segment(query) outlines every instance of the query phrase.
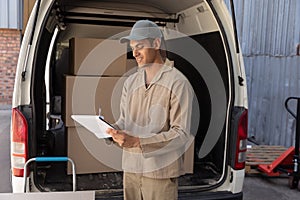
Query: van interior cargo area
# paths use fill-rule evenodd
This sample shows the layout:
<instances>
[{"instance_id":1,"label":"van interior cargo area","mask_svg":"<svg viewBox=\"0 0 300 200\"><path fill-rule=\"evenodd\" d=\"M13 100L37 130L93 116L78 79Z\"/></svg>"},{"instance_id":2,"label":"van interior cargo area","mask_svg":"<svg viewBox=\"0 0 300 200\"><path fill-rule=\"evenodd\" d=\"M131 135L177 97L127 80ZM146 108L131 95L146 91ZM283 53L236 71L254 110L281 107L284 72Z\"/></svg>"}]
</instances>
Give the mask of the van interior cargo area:
<instances>
[{"instance_id":1,"label":"van interior cargo area","mask_svg":"<svg viewBox=\"0 0 300 200\"><path fill-rule=\"evenodd\" d=\"M153 1L153 5L161 5L160 9L149 5L140 5L138 0L133 4L125 4L126 1L119 0L100 3L96 1L87 2L61 0L54 4L52 9L48 14L48 19L44 22L45 26L40 36L37 49L40 53L36 59L36 65L34 74L39 74L41 70L47 71L45 65L50 43L57 24L59 29L51 55L48 84L44 77L36 78L33 90L34 108L42 112L36 112L37 116L34 116L36 120L35 135L30 141L37 141L36 151L29 152L31 156L68 156L68 142L67 127L64 120L64 99L65 94L64 77L70 72L70 49L69 40L76 37L83 38L96 38L100 39L107 38L118 39L118 33L128 31L134 22L139 19L152 19L163 28L170 28L184 33L186 37L166 38L167 47L183 47L187 38L191 38L203 48L214 63L224 84L226 105L229 100L228 94L230 89L226 52L221 32L207 3L201 0L188 1L183 7L179 7L170 1ZM227 172L226 164L227 159L224 155L226 144L226 126L225 120L218 140L208 154L203 157L199 156L199 152L211 123L212 107L213 103L209 89L202 74L199 73L198 66L194 66L183 57L173 52L168 51L167 56L170 60L174 60L176 66L190 81L196 95L200 112L200 121L193 121L195 138L193 172L179 178L179 188L197 188L208 189L218 186ZM72 175L67 173L67 163L38 163L33 165L34 181L39 190L46 191L66 191L72 189ZM122 189L122 172L114 172L88 173L77 174L77 190L95 190ZM198 19L203 24L202 29L195 27L188 27L189 21L194 19L189 18L188 13L198 12ZM47 90L45 85L49 84L49 93L50 97L48 103L46 97ZM127 59L133 59L131 50L126 55ZM73 2L72 7L69 2Z\"/></svg>"}]
</instances>

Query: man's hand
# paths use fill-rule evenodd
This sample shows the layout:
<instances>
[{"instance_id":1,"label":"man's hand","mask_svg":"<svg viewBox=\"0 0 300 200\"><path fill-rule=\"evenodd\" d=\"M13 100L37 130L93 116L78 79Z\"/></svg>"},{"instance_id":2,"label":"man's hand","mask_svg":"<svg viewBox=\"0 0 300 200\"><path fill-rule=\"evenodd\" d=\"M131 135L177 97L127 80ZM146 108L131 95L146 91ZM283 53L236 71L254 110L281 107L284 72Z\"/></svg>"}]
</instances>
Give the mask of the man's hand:
<instances>
[{"instance_id":1,"label":"man's hand","mask_svg":"<svg viewBox=\"0 0 300 200\"><path fill-rule=\"evenodd\" d=\"M113 139L119 146L129 148L140 147L140 141L138 137L131 136L125 133L124 131L112 129L109 128L105 131L110 135L111 135Z\"/></svg>"}]
</instances>

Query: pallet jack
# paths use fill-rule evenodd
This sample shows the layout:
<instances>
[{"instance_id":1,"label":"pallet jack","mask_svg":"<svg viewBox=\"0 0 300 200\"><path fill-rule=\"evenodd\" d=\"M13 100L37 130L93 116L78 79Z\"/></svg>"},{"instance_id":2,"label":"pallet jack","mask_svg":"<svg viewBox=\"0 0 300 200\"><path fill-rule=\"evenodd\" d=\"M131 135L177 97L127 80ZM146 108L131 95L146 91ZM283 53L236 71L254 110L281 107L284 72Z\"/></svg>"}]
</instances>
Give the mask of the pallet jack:
<instances>
[{"instance_id":1,"label":"pallet jack","mask_svg":"<svg viewBox=\"0 0 300 200\"><path fill-rule=\"evenodd\" d=\"M297 189L300 190L300 167L299 169L300 163L299 156L300 122L300 97L290 97L286 99L285 103L285 107L290 114L296 119L296 124L295 143L295 147L291 147L289 148L270 164L262 164L258 165L258 169L265 173L268 176L277 176L281 174L283 172L288 174L289 176L289 180L288 184L291 189L299 188ZM297 113L295 114L289 107L289 103L292 99L297 101Z\"/></svg>"}]
</instances>

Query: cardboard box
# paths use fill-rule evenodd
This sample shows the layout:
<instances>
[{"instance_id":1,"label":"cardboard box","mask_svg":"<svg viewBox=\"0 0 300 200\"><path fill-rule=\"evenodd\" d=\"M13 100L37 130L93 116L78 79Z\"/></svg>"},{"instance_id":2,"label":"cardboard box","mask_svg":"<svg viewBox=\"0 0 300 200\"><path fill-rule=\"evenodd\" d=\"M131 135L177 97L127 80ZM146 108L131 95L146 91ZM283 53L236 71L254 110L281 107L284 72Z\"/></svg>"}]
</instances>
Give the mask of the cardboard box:
<instances>
[{"instance_id":1,"label":"cardboard box","mask_svg":"<svg viewBox=\"0 0 300 200\"><path fill-rule=\"evenodd\" d=\"M119 118L120 110L120 101L122 90L126 77L99 77L77 76L65 76L65 95L63 98L63 119L67 127L76 126L75 122L71 117L71 115L76 114L80 114L99 115L99 108L101 108L101 113L104 117L107 122L113 123Z\"/></svg>"},{"instance_id":2,"label":"cardboard box","mask_svg":"<svg viewBox=\"0 0 300 200\"><path fill-rule=\"evenodd\" d=\"M68 156L74 161L76 168L76 174L96 173L111 172L122 171L122 149L115 145L107 143L104 139L99 139L92 133L86 129L82 127L67 127L68 141ZM191 145L187 150L184 155L184 165L185 173L193 174L194 158L194 141ZM71 174L72 172L70 163L68 163L68 174Z\"/></svg>"},{"instance_id":3,"label":"cardboard box","mask_svg":"<svg viewBox=\"0 0 300 200\"><path fill-rule=\"evenodd\" d=\"M104 154L109 156L116 165L121 165L121 161L120 156L121 152L115 153L110 149L105 149L99 153L95 149L102 149L98 147L107 145L104 140L99 139L92 133L82 127L75 127L76 123L69 117L73 114L98 114L99 107L101 107L102 113L108 122L113 123L118 119L119 115L121 93L126 77L98 77L76 76L66 76L66 92L64 102L65 111L64 120L67 127L68 135L68 156L76 162L77 173L81 174L84 173L94 173L109 172L122 170L108 167L93 156L93 151L97 152L96 155ZM184 168L186 173L193 173L194 165L194 141L184 155ZM71 172L69 168L67 172Z\"/></svg>"},{"instance_id":4,"label":"cardboard box","mask_svg":"<svg viewBox=\"0 0 300 200\"><path fill-rule=\"evenodd\" d=\"M121 76L131 69L129 67L126 63L127 55L127 44L120 44L118 40L101 39L83 38L72 38L70 41L70 74L75 75L82 75L105 76Z\"/></svg>"},{"instance_id":5,"label":"cardboard box","mask_svg":"<svg viewBox=\"0 0 300 200\"><path fill-rule=\"evenodd\" d=\"M86 129L82 127L67 127L68 141L68 156L74 161L76 170L76 174L96 173L111 172L121 171L122 161L122 149L117 146L112 144L108 144L104 139L98 139L94 134L90 132ZM71 165L72 164L68 163L68 174L72 173Z\"/></svg>"}]
</instances>

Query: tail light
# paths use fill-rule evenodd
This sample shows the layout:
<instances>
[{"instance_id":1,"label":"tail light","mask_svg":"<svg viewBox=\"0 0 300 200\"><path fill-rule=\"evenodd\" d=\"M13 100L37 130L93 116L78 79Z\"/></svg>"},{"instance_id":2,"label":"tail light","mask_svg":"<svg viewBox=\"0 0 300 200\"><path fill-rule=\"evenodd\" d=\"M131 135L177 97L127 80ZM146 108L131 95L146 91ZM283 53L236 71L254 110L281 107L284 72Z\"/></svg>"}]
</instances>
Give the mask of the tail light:
<instances>
[{"instance_id":1,"label":"tail light","mask_svg":"<svg viewBox=\"0 0 300 200\"><path fill-rule=\"evenodd\" d=\"M14 176L22 177L24 172L24 165L27 159L27 147L28 131L28 127L27 122L24 116L18 109L14 108L12 109L11 138L12 141L11 146L11 158L12 172Z\"/></svg>"},{"instance_id":2,"label":"tail light","mask_svg":"<svg viewBox=\"0 0 300 200\"><path fill-rule=\"evenodd\" d=\"M238 122L237 136L236 147L235 158L235 162L234 169L238 170L246 168L245 167L246 158L247 142L247 137L248 119L248 112L246 109L241 115Z\"/></svg>"}]
</instances>

